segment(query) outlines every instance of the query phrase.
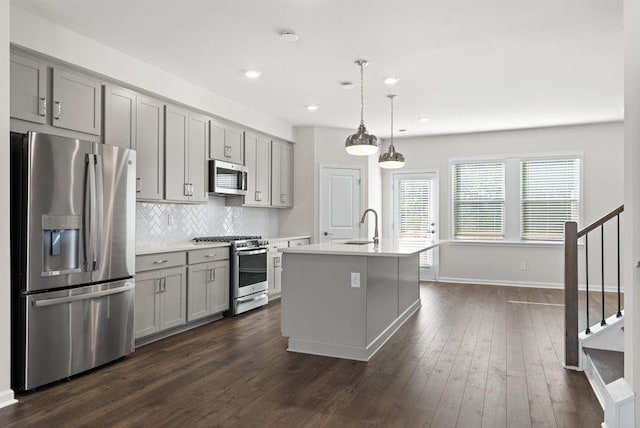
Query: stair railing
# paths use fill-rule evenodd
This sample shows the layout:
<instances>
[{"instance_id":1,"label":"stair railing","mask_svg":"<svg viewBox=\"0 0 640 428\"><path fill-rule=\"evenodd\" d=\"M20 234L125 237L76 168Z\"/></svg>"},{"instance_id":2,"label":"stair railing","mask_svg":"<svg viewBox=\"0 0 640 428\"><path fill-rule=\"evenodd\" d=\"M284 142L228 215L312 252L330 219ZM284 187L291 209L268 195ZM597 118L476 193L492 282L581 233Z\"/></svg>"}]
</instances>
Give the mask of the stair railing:
<instances>
[{"instance_id":1,"label":"stair railing","mask_svg":"<svg viewBox=\"0 0 640 428\"><path fill-rule=\"evenodd\" d=\"M577 222L566 222L564 240L565 259L564 280L565 304L565 367L579 367L579 346L578 335L579 323L578 272L578 240L584 236L586 273L585 277L586 295L586 334L590 334L589 291L589 234L600 227L601 244L601 258L600 262L601 284L601 326L606 325L605 301L604 224L616 218L617 225L617 317L622 316L621 307L620 251L620 215L624 210L624 206L622 205L581 230L577 231Z\"/></svg>"}]
</instances>

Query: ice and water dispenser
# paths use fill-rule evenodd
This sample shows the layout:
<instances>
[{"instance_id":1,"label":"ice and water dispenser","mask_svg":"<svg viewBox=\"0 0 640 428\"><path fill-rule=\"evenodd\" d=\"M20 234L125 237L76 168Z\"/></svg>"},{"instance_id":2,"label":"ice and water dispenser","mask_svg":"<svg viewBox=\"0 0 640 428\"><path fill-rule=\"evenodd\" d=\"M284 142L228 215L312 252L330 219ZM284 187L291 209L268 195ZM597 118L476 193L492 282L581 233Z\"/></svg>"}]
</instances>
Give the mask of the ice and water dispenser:
<instances>
[{"instance_id":1,"label":"ice and water dispenser","mask_svg":"<svg viewBox=\"0 0 640 428\"><path fill-rule=\"evenodd\" d=\"M82 265L80 254L81 235L80 231L82 222L82 217L77 215L42 215L42 228L43 240L42 238L43 269L42 276L52 276L81 271Z\"/></svg>"}]
</instances>

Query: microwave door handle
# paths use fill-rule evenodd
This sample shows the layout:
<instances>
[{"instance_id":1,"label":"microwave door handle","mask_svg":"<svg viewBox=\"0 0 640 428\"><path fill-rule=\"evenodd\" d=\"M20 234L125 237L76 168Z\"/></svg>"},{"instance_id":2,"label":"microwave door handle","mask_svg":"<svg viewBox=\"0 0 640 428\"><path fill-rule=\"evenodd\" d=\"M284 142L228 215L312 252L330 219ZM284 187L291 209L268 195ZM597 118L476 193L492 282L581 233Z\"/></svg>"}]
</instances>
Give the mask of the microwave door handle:
<instances>
[{"instance_id":1,"label":"microwave door handle","mask_svg":"<svg viewBox=\"0 0 640 428\"><path fill-rule=\"evenodd\" d=\"M95 155L96 163L96 210L97 224L95 229L96 233L95 237L94 258L94 270L99 269L101 262L101 256L103 240L104 202L104 172L103 157L100 155Z\"/></svg>"}]
</instances>

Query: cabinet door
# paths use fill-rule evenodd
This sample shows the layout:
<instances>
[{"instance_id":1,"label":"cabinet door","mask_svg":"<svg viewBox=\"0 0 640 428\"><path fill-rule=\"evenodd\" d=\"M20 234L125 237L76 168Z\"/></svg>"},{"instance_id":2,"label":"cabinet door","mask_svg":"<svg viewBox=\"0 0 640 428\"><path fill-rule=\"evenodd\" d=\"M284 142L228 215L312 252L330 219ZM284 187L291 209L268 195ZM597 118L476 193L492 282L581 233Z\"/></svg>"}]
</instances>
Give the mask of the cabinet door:
<instances>
[{"instance_id":1,"label":"cabinet door","mask_svg":"<svg viewBox=\"0 0 640 428\"><path fill-rule=\"evenodd\" d=\"M135 339L155 333L159 331L160 321L159 307L157 302L161 277L158 271L154 271L136 274L134 318Z\"/></svg>"},{"instance_id":2,"label":"cabinet door","mask_svg":"<svg viewBox=\"0 0 640 428\"><path fill-rule=\"evenodd\" d=\"M135 139L137 152L136 162L137 166L137 181L136 186L138 198L146 200L162 200L164 196L164 149L165 145L164 134L164 104L160 101L138 95L136 113L136 135Z\"/></svg>"},{"instance_id":3,"label":"cabinet door","mask_svg":"<svg viewBox=\"0 0 640 428\"><path fill-rule=\"evenodd\" d=\"M188 182L191 186L189 200L193 202L206 202L207 198L207 187L206 148L209 141L209 118L201 115L191 114L189 120L188 143Z\"/></svg>"},{"instance_id":4,"label":"cabinet door","mask_svg":"<svg viewBox=\"0 0 640 428\"><path fill-rule=\"evenodd\" d=\"M283 207L288 207L292 206L292 164L293 160L292 155L293 151L290 143L278 141L272 141L272 166L271 173L272 181L271 186L272 190L271 195L271 199L272 206Z\"/></svg>"},{"instance_id":5,"label":"cabinet door","mask_svg":"<svg viewBox=\"0 0 640 428\"><path fill-rule=\"evenodd\" d=\"M129 149L136 149L136 118L137 98L136 93L116 86L106 85L104 92L105 101L104 120L104 143Z\"/></svg>"},{"instance_id":6,"label":"cabinet door","mask_svg":"<svg viewBox=\"0 0 640 428\"><path fill-rule=\"evenodd\" d=\"M239 129L231 127L227 127L226 132L225 139L227 147L227 158L229 162L240 164L244 164L244 132Z\"/></svg>"},{"instance_id":7,"label":"cabinet door","mask_svg":"<svg viewBox=\"0 0 640 428\"><path fill-rule=\"evenodd\" d=\"M186 309L187 305L186 298L186 276L185 267L169 269L161 270L164 283L160 295L161 321L160 330L166 329L184 324L186 321Z\"/></svg>"},{"instance_id":8,"label":"cabinet door","mask_svg":"<svg viewBox=\"0 0 640 428\"><path fill-rule=\"evenodd\" d=\"M271 180L271 141L263 137L255 135L249 133L245 133L245 161L248 168L248 173L247 194L244 199L244 205L262 206L270 206Z\"/></svg>"},{"instance_id":9,"label":"cabinet door","mask_svg":"<svg viewBox=\"0 0 640 428\"><path fill-rule=\"evenodd\" d=\"M256 175L256 189L258 193L258 205L271 205L271 140L259 136L257 143Z\"/></svg>"},{"instance_id":10,"label":"cabinet door","mask_svg":"<svg viewBox=\"0 0 640 428\"><path fill-rule=\"evenodd\" d=\"M10 57L10 117L37 123L44 124L46 120L47 99L46 98L46 66L38 61L12 53Z\"/></svg>"},{"instance_id":11,"label":"cabinet door","mask_svg":"<svg viewBox=\"0 0 640 428\"><path fill-rule=\"evenodd\" d=\"M208 315L210 306L208 303L209 299L208 290L210 281L211 269L211 264L200 264L187 267L188 275L188 280L187 284L188 290L187 295L187 321L192 321Z\"/></svg>"},{"instance_id":12,"label":"cabinet door","mask_svg":"<svg viewBox=\"0 0 640 428\"><path fill-rule=\"evenodd\" d=\"M229 280L229 261L224 261L210 264L213 271L212 278L209 287L210 293L209 297L210 313L213 314L221 312L229 309L229 289L230 285Z\"/></svg>"},{"instance_id":13,"label":"cabinet door","mask_svg":"<svg viewBox=\"0 0 640 428\"><path fill-rule=\"evenodd\" d=\"M52 111L53 117L52 126L96 135L100 135L101 119L100 109L101 101L101 86L99 82L81 74L53 68L53 100Z\"/></svg>"},{"instance_id":14,"label":"cabinet door","mask_svg":"<svg viewBox=\"0 0 640 428\"><path fill-rule=\"evenodd\" d=\"M166 200L181 201L189 200L188 195L187 164L186 149L188 140L189 118L189 114L187 110L168 105L165 108L166 161L165 159L165 196Z\"/></svg>"}]
</instances>

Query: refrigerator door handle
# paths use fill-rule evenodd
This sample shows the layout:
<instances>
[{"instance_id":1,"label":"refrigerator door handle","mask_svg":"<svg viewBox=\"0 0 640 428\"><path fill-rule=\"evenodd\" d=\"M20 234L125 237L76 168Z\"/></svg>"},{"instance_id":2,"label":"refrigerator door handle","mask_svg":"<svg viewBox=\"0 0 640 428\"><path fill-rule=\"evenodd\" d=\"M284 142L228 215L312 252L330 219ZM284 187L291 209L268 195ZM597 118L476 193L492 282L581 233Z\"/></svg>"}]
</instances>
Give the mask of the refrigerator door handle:
<instances>
[{"instance_id":1,"label":"refrigerator door handle","mask_svg":"<svg viewBox=\"0 0 640 428\"><path fill-rule=\"evenodd\" d=\"M86 272L94 271L95 260L96 222L96 183L95 154L87 154L86 157L88 182L86 187L88 192L88 198L85 194L84 225L84 229L83 233L85 240ZM87 237L87 230L88 232L88 240Z\"/></svg>"},{"instance_id":2,"label":"refrigerator door handle","mask_svg":"<svg viewBox=\"0 0 640 428\"><path fill-rule=\"evenodd\" d=\"M78 295L72 296L48 299L36 300L32 302L32 305L36 307L43 307L66 303L69 303L84 300L92 299L125 292L131 290L135 287L135 283L125 283L124 286L111 289Z\"/></svg>"},{"instance_id":3,"label":"refrigerator door handle","mask_svg":"<svg viewBox=\"0 0 640 428\"><path fill-rule=\"evenodd\" d=\"M100 155L94 155L96 160L96 208L97 226L95 229L94 257L93 270L99 269L101 262L102 243L103 237L104 189L104 176L103 157Z\"/></svg>"}]
</instances>

